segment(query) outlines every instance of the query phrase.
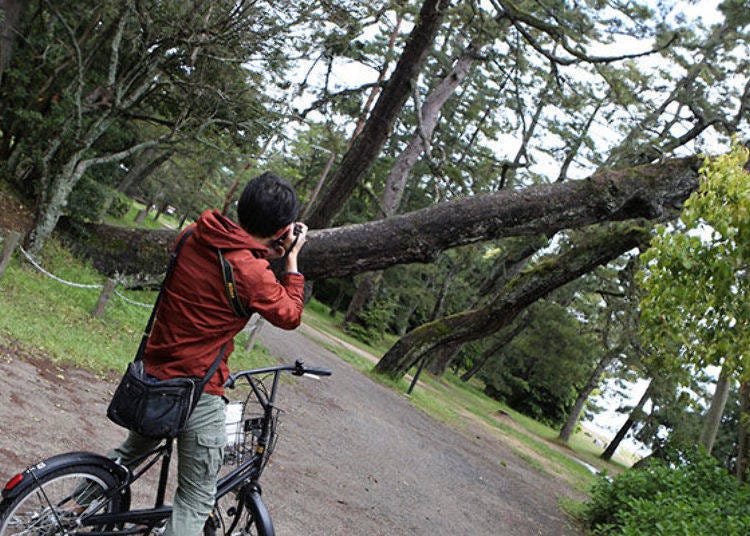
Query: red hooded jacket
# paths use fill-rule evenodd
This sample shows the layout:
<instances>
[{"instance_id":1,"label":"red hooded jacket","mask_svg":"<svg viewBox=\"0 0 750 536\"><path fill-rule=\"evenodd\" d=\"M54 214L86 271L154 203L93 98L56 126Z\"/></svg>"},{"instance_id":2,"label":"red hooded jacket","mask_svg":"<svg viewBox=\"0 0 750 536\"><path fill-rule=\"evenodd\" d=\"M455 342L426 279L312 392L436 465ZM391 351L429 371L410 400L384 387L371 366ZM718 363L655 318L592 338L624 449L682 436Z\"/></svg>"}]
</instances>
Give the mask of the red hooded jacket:
<instances>
[{"instance_id":1,"label":"red hooded jacket","mask_svg":"<svg viewBox=\"0 0 750 536\"><path fill-rule=\"evenodd\" d=\"M236 223L214 210L204 212L193 226L194 230L184 243L179 253L176 266L164 292L143 358L147 373L159 379L187 376L203 377L217 356L223 344L227 343L223 362L206 387L205 392L218 395L223 395L223 385L229 374L227 359L234 349L233 338L247 324L247 318L240 318L233 312L227 297L217 252L218 247L232 265L238 294L246 310L257 313L274 325L286 329L293 329L299 326L303 308L304 278L301 274L289 273L279 282L264 257L268 251Z\"/></svg>"}]
</instances>

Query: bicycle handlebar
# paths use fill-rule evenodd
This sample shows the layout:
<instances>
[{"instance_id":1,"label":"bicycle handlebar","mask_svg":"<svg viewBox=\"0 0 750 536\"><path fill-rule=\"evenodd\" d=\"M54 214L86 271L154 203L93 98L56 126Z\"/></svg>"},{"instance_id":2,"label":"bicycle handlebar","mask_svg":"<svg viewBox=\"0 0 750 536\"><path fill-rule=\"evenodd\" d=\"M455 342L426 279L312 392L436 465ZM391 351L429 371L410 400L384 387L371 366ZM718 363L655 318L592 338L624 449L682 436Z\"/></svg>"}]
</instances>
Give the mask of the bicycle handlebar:
<instances>
[{"instance_id":1,"label":"bicycle handlebar","mask_svg":"<svg viewBox=\"0 0 750 536\"><path fill-rule=\"evenodd\" d=\"M300 376L307 374L318 376L328 376L332 375L332 371L321 368L305 367L303 361L297 360L294 365L282 365L257 369L244 370L230 375L223 386L230 389L234 388L236 380L242 377L247 377L255 375L288 371L293 375Z\"/></svg>"}]
</instances>

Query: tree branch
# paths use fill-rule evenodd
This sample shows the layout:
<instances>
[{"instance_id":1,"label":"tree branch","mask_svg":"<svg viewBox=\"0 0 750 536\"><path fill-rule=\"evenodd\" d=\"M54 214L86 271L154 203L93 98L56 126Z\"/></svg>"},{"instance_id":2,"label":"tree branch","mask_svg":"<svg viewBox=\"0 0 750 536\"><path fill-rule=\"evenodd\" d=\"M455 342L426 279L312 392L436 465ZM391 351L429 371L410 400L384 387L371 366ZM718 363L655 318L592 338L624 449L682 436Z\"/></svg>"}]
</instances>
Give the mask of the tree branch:
<instances>
[{"instance_id":1,"label":"tree branch","mask_svg":"<svg viewBox=\"0 0 750 536\"><path fill-rule=\"evenodd\" d=\"M678 39L679 35L675 32L667 43L643 52L613 56L598 56L586 54L577 50L570 45L563 29L559 27L545 22L519 10L508 0L492 0L492 3L499 13L507 17L514 26L535 49L554 63L561 65L569 65L582 62L593 63L610 63L627 59L631 59L645 56L659 52L669 47ZM542 46L522 27L521 22L550 36L555 42L560 44L573 58L562 58L544 50Z\"/></svg>"},{"instance_id":2,"label":"tree branch","mask_svg":"<svg viewBox=\"0 0 750 536\"><path fill-rule=\"evenodd\" d=\"M641 217L656 219L679 207L698 185L698 172L703 159L692 157L624 170L602 172L583 180L528 187L520 191L503 190L490 194L448 201L417 211L381 220L311 232L306 246L300 254L300 269L310 279L352 275L403 263L432 261L443 250L480 241L511 236L551 235L562 229L582 227L596 222L628 219Z\"/></svg>"},{"instance_id":3,"label":"tree branch","mask_svg":"<svg viewBox=\"0 0 750 536\"><path fill-rule=\"evenodd\" d=\"M83 171L95 165L117 162L122 160L146 148L155 146L164 141L166 136L139 143L127 149L118 152L103 156L79 161L76 167L78 171Z\"/></svg>"}]
</instances>

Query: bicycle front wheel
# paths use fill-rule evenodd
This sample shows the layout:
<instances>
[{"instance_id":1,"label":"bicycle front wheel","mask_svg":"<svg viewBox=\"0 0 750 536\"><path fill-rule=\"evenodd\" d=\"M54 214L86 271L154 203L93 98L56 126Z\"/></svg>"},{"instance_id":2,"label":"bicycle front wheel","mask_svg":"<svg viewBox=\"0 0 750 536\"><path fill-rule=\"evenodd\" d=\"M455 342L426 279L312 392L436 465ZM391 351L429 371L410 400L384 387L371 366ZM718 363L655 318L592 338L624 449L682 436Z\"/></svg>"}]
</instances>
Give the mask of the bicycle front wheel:
<instances>
[{"instance_id":1,"label":"bicycle front wheel","mask_svg":"<svg viewBox=\"0 0 750 536\"><path fill-rule=\"evenodd\" d=\"M247 486L239 490L228 493L219 499L204 529L204 536L274 536L275 534L268 510L262 500L258 489Z\"/></svg>"},{"instance_id":2,"label":"bicycle front wheel","mask_svg":"<svg viewBox=\"0 0 750 536\"><path fill-rule=\"evenodd\" d=\"M41 476L34 485L29 487L11 499L6 499L0 506L0 536L21 535L31 534L38 535L58 535L105 530L108 527L86 527L80 526L81 517L91 513L110 513L122 511L121 497L118 493L109 499L104 496L105 491L118 487L117 478L104 468L93 465L70 465Z\"/></svg>"}]
</instances>

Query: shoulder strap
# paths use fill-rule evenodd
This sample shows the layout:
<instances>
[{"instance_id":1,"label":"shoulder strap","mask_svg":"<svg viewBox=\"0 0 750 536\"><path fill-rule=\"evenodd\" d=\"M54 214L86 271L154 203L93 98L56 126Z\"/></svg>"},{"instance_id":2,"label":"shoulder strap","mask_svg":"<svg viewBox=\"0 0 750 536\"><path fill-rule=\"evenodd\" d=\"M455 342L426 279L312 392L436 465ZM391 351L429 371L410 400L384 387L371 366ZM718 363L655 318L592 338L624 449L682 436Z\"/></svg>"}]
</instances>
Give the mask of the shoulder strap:
<instances>
[{"instance_id":1,"label":"shoulder strap","mask_svg":"<svg viewBox=\"0 0 750 536\"><path fill-rule=\"evenodd\" d=\"M170 258L165 276L156 299L149 319L145 328L143 336L134 360L135 361L142 359L153 325L159 305L163 297L165 287L177 263L177 258L180 251L187 238L192 234L194 228L188 228L183 234L172 253L170 254Z\"/></svg>"},{"instance_id":2,"label":"shoulder strap","mask_svg":"<svg viewBox=\"0 0 750 536\"><path fill-rule=\"evenodd\" d=\"M209 368L206 373L206 374L199 384L199 388L201 392L209 381L217 371L222 361L228 342L225 342L220 349L218 356Z\"/></svg>"},{"instance_id":3,"label":"shoulder strap","mask_svg":"<svg viewBox=\"0 0 750 536\"><path fill-rule=\"evenodd\" d=\"M240 300L236 290L236 283L233 273L233 269L231 265L224 257L221 250L217 249L219 261L220 261L226 294L231 307L236 315L243 318L248 318L250 315L245 308Z\"/></svg>"}]
</instances>

